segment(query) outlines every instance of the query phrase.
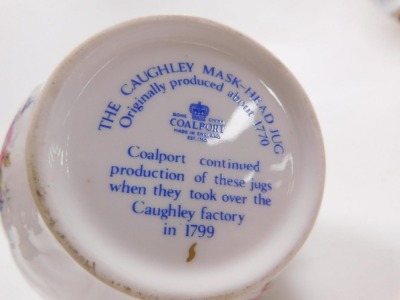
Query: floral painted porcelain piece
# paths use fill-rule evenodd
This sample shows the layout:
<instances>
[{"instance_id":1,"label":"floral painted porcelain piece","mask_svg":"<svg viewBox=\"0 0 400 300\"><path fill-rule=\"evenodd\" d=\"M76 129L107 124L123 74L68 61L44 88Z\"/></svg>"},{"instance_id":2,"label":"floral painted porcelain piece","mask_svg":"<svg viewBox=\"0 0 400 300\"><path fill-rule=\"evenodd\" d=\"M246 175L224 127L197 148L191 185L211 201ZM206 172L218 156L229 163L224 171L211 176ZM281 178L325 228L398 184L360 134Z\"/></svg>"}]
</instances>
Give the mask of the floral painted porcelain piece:
<instances>
[{"instance_id":1,"label":"floral painted porcelain piece","mask_svg":"<svg viewBox=\"0 0 400 300\"><path fill-rule=\"evenodd\" d=\"M322 138L314 112L302 88L286 68L264 48L237 32L208 20L178 16L162 16L131 21L102 32L79 47L62 62L42 87L33 93L11 126L1 153L0 162L2 219L16 262L29 281L45 299L254 299L259 297L269 283L283 269L304 243L316 219L322 196L325 170Z\"/></svg>"}]
</instances>

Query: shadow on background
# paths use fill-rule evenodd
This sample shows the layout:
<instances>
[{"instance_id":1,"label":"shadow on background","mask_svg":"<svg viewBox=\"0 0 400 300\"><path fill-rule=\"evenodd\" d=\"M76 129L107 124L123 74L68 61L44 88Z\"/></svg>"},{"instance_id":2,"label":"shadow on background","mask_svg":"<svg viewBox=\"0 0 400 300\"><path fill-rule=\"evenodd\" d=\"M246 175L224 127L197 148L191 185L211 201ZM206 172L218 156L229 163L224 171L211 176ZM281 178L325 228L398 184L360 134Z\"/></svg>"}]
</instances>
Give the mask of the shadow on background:
<instances>
[{"instance_id":1,"label":"shadow on background","mask_svg":"<svg viewBox=\"0 0 400 300\"><path fill-rule=\"evenodd\" d=\"M356 299L371 300L381 299L386 300L400 300L400 258L397 252L399 241L399 236L389 240L373 234L373 230L369 231L367 226L355 231L354 226L340 222L331 222L317 226L303 248L289 265L273 283L261 300L352 300Z\"/></svg>"}]
</instances>

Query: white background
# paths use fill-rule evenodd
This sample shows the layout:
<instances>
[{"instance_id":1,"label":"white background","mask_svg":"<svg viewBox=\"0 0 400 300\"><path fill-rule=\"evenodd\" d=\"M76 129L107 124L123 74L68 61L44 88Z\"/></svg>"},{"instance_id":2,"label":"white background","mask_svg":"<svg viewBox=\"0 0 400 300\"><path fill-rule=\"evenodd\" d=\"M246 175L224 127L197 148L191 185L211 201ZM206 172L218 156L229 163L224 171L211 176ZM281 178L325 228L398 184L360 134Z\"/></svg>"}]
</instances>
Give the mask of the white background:
<instances>
[{"instance_id":1,"label":"white background","mask_svg":"<svg viewBox=\"0 0 400 300\"><path fill-rule=\"evenodd\" d=\"M327 160L327 178L323 205L315 228L306 244L289 266L274 283L265 300L400 300L400 23L386 15L378 3L371 0L272 0L220 1L210 0L194 1L81 0L37 1L0 0L0 140L4 139L7 128L17 110L35 86L44 81L65 55L90 36L107 27L135 17L159 14L184 14L206 17L233 27L261 43L278 57L297 77L310 97L319 118L325 141ZM0 300L35 300L39 299L23 279L14 265L4 232L0 229Z\"/></svg>"}]
</instances>

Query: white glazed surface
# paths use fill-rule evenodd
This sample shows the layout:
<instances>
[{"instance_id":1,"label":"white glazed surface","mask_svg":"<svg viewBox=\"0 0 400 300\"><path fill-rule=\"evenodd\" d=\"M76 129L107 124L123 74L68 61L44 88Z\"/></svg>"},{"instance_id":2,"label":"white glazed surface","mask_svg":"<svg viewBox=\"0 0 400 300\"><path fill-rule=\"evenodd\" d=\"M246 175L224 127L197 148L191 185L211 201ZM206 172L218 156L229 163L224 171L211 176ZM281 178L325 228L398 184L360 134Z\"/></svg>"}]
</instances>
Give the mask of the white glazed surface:
<instances>
[{"instance_id":1,"label":"white glazed surface","mask_svg":"<svg viewBox=\"0 0 400 300\"><path fill-rule=\"evenodd\" d=\"M28 174L31 192L47 225L62 244L79 263L100 279L125 293L151 299L253 298L297 252L312 226L319 208L324 180L323 147L316 119L303 91L285 68L268 53L240 35L208 21L179 17L159 17L126 23L96 37L85 44L63 62L38 94L33 111L33 118L15 122L15 140L6 143L13 163L3 168L4 220L20 266L47 297L75 298L81 296L81 286L96 280L87 274L74 275L76 267L67 259L62 272L44 267L58 264L66 256L43 225L41 216L21 224L17 217L36 214L24 174ZM122 166L147 169L163 167L164 172L180 172L183 183L136 178L133 182L122 170ZM143 206L166 207L193 213L190 217L176 216L159 220L143 214ZM172 163L135 158L130 152L156 148L159 152L180 153ZM117 180L142 186L143 192L133 198L109 188ZM213 202L188 200L190 187L202 192L205 186L213 195ZM176 188L184 197L171 199L156 195L155 188L161 185ZM143 112L124 103L135 101L150 87L151 103L142 104ZM131 72L150 67L151 78L140 84L145 73L131 82ZM55 250L45 254L37 250L34 263L26 257L25 248ZM223 201L225 195L248 195L246 202ZM175 131L178 123L190 122L190 135ZM241 185L221 183L221 177L242 179ZM247 163L246 171L233 171L231 162ZM57 277L61 277L69 282L68 293L59 288ZM227 166L210 166L201 162L225 159ZM204 219L203 212L216 211L215 223ZM89 299L108 299L99 288ZM198 223L208 232L188 232ZM187 179L201 175L209 174L210 179L201 181ZM239 97L245 99L247 93L251 98L243 107L239 103ZM191 117L181 116L180 112L190 108ZM14 178L17 171L25 182L17 183ZM154 185L154 196L148 197L146 191ZM197 257L193 263L193 248L198 244ZM110 117L108 111L117 105L119 109ZM198 129L199 124L207 125L210 130ZM213 135L200 139L197 133ZM198 78L208 84L193 83ZM186 83L178 86L183 75ZM154 171L159 179L163 171ZM166 228L173 229L173 234L166 232ZM103 112L101 106L106 107L106 118ZM24 237L34 231L34 236ZM253 187L257 183L264 188ZM190 246L189 258L185 261ZM222 221L223 215L230 216Z\"/></svg>"},{"instance_id":2,"label":"white glazed surface","mask_svg":"<svg viewBox=\"0 0 400 300\"><path fill-rule=\"evenodd\" d=\"M4 184L3 213L2 219L5 231L8 236L15 260L27 280L44 299L101 299L110 299L123 300L132 298L106 286L92 276L82 268L68 255L51 234L35 206L33 197L29 193L29 184L26 176L17 176L26 172L24 144L26 139L27 127L31 123L32 114L40 88L37 88L28 99L16 117L9 131L11 138L7 144L7 150L9 157L10 165L3 168ZM17 180L9 180L10 176Z\"/></svg>"},{"instance_id":3,"label":"white glazed surface","mask_svg":"<svg viewBox=\"0 0 400 300\"><path fill-rule=\"evenodd\" d=\"M20 4L4 1L9 5L2 7L3 21L13 26L2 26L8 41L4 51L2 73L4 98L2 102L1 119L3 137L20 102L29 92L30 88L46 77L65 53L84 38L122 18L132 18L132 13L140 15L163 12L187 12L215 18L251 34L271 49L294 71L305 85L319 113L328 149L329 176L325 202L320 219L310 241L291 265L276 282L265 299L384 299L398 299L400 293L398 281L400 244L394 237L399 232L398 207L398 159L399 145L397 140L391 140L384 146L375 147L382 136L395 136L398 128L397 76L399 68L397 54L399 50L397 25L388 19L366 1L307 1L295 4L291 1L273 1L268 5L250 1L246 7L230 2L227 10L210 10L205 2L195 8L176 1L166 7L161 3L157 6L138 6L133 9L130 2L123 2L116 8L114 2L97 4L97 16L89 19L94 3L86 4L69 2L71 6L61 5L49 14L44 14L51 5L45 2ZM7 244L4 240L2 255L1 299L33 299L37 298L20 278L7 254ZM60 31L68 32L69 39L58 39ZM63 45L44 55L52 45ZM70 25L68 15L78 21ZM332 90L332 83L341 88ZM27 75L27 65L33 65ZM371 122L371 116L376 116L375 122ZM81 25L87 21L88 29ZM45 37L55 42L49 44ZM366 68L373 71L362 72Z\"/></svg>"}]
</instances>

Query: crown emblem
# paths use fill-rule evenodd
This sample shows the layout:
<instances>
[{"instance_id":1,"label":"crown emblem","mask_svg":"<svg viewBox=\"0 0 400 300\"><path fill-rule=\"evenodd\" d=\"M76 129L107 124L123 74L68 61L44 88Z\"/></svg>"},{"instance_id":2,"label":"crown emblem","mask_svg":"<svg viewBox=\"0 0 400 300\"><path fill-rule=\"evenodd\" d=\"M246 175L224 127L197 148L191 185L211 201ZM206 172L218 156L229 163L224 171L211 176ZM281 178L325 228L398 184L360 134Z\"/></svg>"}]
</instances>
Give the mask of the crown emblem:
<instances>
[{"instance_id":1,"label":"crown emblem","mask_svg":"<svg viewBox=\"0 0 400 300\"><path fill-rule=\"evenodd\" d=\"M205 120L208 115L210 110L208 106L201 104L200 100L197 104L194 103L190 105L189 110L192 115L192 119L195 120L201 121L205 121Z\"/></svg>"}]
</instances>

